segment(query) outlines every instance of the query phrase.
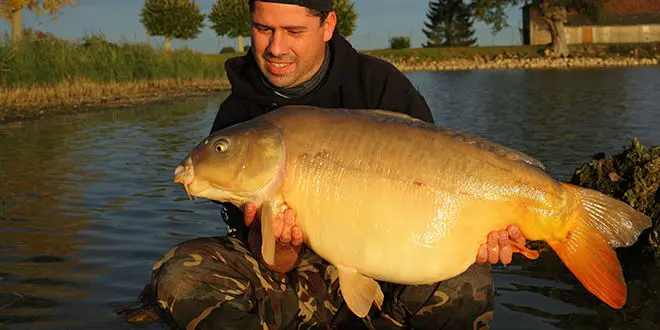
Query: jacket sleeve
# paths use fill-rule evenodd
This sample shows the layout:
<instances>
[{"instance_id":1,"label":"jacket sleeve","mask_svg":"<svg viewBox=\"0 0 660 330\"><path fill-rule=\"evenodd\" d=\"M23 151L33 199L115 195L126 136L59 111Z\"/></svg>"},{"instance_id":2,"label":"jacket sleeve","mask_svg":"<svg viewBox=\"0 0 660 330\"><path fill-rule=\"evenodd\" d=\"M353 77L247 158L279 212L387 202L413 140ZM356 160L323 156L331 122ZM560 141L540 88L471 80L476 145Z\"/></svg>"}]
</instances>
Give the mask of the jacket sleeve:
<instances>
[{"instance_id":1,"label":"jacket sleeve","mask_svg":"<svg viewBox=\"0 0 660 330\"><path fill-rule=\"evenodd\" d=\"M432 113L426 101L419 91L415 88L408 78L391 64L388 63L383 66L386 73L380 84L380 90L378 104L378 108L388 110L402 112L427 122L433 123L434 121Z\"/></svg>"}]
</instances>

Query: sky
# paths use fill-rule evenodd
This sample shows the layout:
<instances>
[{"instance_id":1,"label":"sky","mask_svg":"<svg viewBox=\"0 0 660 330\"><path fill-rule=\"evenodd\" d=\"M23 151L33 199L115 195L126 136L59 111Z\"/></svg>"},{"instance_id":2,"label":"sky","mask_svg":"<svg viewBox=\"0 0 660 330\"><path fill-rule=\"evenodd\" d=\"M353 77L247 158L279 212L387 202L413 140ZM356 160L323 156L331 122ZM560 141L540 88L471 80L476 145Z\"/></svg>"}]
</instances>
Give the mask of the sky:
<instances>
[{"instance_id":1,"label":"sky","mask_svg":"<svg viewBox=\"0 0 660 330\"><path fill-rule=\"evenodd\" d=\"M59 17L61 22L57 23L47 16L37 16L29 12L24 11L24 26L52 33L61 38L70 39L77 39L89 34L103 33L108 40L115 41L125 40L140 42L146 42L145 29L139 21L139 13L144 3L140 0L79 0L80 6L64 11ZM428 10L428 1L422 0L353 0L358 17L355 33L349 38L354 48L361 50L389 48L389 36L412 36L411 47L420 47L427 40L422 31ZM495 35L491 33L490 27L476 21L474 27L478 45L482 46L497 45L516 45L521 43L519 28L522 23L522 13L520 7L511 7L507 12L511 26ZM172 48L179 48L184 46L206 53L216 53L224 46L237 46L236 40L217 36L209 27L205 27L196 39L186 41L172 40ZM197 0L203 12L208 13L215 0ZM10 25L6 20L0 20L0 35L10 31ZM152 36L151 43L156 46L163 46L163 38Z\"/></svg>"}]
</instances>

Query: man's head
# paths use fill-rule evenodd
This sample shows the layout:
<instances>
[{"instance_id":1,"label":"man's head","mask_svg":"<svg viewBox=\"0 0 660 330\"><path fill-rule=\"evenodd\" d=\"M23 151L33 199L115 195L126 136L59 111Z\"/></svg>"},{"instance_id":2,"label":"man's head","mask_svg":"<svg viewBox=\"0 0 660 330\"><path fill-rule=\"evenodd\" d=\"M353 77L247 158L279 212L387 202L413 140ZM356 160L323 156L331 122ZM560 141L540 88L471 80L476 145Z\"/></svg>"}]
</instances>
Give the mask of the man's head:
<instances>
[{"instance_id":1,"label":"man's head","mask_svg":"<svg viewBox=\"0 0 660 330\"><path fill-rule=\"evenodd\" d=\"M252 49L256 61L267 80L276 87L285 88L296 86L312 77L319 69L323 63L327 42L331 39L336 23L336 14L331 9L332 0L249 0L252 17Z\"/></svg>"}]
</instances>

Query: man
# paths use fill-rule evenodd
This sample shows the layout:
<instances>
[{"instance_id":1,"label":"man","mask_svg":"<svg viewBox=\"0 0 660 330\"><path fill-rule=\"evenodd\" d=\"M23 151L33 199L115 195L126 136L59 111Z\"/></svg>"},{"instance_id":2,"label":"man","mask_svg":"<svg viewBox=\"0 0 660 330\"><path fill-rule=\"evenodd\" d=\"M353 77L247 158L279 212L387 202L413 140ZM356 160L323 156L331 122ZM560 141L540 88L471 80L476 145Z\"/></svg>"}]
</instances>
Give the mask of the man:
<instances>
[{"instance_id":1,"label":"man","mask_svg":"<svg viewBox=\"0 0 660 330\"><path fill-rule=\"evenodd\" d=\"M254 205L247 205L243 211L225 204L225 221L233 230L228 237L201 238L182 243L170 250L154 267L152 282L147 288L162 309L179 327L225 329L337 327L354 329L358 326L370 328L473 328L486 327L492 311L493 283L488 263L510 263L512 250L508 243L509 237L523 244L525 240L515 228L491 234L476 257L476 263L462 275L437 284L421 286L405 286L382 283L385 299L381 311L374 307L366 319L357 319L344 304L338 289L336 270L302 245L304 233L295 224L295 210L287 210L278 216L275 222L275 231L279 242L276 265L265 265L261 259L259 223ZM285 105L298 104L328 107L387 109L402 112L429 122L434 120L424 99L400 71L388 63L356 52L347 41L336 33L336 15L331 9L332 0L249 0L252 19L252 47L245 56L227 61L226 68L233 92L221 105L210 132L256 117Z\"/></svg>"}]
</instances>

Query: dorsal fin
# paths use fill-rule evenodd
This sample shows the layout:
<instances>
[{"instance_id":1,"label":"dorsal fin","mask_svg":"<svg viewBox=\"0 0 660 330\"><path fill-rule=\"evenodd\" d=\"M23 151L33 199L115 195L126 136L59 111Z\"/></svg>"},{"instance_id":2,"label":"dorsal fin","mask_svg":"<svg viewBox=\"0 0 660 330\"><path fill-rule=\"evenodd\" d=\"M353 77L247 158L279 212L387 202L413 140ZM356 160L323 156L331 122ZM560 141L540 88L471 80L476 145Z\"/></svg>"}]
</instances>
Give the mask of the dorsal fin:
<instances>
[{"instance_id":1,"label":"dorsal fin","mask_svg":"<svg viewBox=\"0 0 660 330\"><path fill-rule=\"evenodd\" d=\"M521 161L545 171L546 167L542 162L525 153L508 148L500 144L493 142L469 132L452 129L431 124L403 113L377 109L378 110L359 110L355 113L360 113L367 114L373 118L380 121L404 123L410 126L432 130L446 136L461 140L469 144L475 145L477 147L494 153L500 156L516 161Z\"/></svg>"},{"instance_id":2,"label":"dorsal fin","mask_svg":"<svg viewBox=\"0 0 660 330\"><path fill-rule=\"evenodd\" d=\"M387 110L377 109L371 109L367 110L362 110L360 111L365 111L377 117L380 116L387 116L395 118L399 118L408 121L421 121L421 120L404 113L391 111Z\"/></svg>"}]
</instances>

